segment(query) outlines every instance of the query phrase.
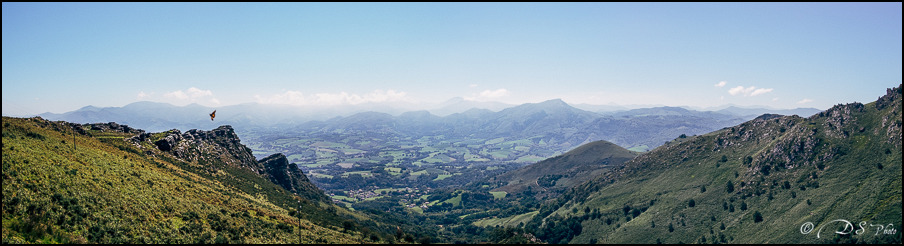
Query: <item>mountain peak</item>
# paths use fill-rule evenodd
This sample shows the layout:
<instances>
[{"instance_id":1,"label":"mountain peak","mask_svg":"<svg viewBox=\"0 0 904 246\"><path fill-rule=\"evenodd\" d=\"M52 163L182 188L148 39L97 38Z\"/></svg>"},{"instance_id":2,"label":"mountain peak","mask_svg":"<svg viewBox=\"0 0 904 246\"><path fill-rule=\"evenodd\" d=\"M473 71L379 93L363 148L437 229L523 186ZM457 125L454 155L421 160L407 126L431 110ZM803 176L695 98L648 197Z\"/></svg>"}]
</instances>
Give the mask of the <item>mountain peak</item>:
<instances>
[{"instance_id":1,"label":"mountain peak","mask_svg":"<svg viewBox=\"0 0 904 246\"><path fill-rule=\"evenodd\" d=\"M544 105L548 105L565 106L571 106L569 105L561 99L555 98L557 99L552 99L538 103L539 104Z\"/></svg>"},{"instance_id":2,"label":"mountain peak","mask_svg":"<svg viewBox=\"0 0 904 246\"><path fill-rule=\"evenodd\" d=\"M569 108L574 108L560 99L552 99L541 102L537 103L528 103L507 109L507 110L512 109L534 109L545 110L560 111Z\"/></svg>"},{"instance_id":3,"label":"mountain peak","mask_svg":"<svg viewBox=\"0 0 904 246\"><path fill-rule=\"evenodd\" d=\"M97 111L101 109L101 108L91 105L87 105L89 106L85 106L75 111Z\"/></svg>"},{"instance_id":4,"label":"mountain peak","mask_svg":"<svg viewBox=\"0 0 904 246\"><path fill-rule=\"evenodd\" d=\"M541 191L537 195L545 196L560 192L564 189L581 183L601 173L606 169L618 166L634 158L638 154L607 141L601 140L585 144L556 157L551 158L496 176L496 180L506 181L509 183L496 189L513 193L520 192L528 188Z\"/></svg>"}]
</instances>

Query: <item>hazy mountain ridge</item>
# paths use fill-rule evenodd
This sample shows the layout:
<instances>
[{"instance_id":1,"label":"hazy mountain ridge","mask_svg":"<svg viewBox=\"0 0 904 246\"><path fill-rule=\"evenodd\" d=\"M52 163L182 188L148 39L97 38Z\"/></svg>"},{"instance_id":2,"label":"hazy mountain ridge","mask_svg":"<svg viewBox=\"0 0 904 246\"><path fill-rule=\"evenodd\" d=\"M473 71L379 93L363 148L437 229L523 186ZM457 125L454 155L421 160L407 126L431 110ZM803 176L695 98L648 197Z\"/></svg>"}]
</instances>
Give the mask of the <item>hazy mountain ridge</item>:
<instances>
[{"instance_id":1,"label":"hazy mountain ridge","mask_svg":"<svg viewBox=\"0 0 904 246\"><path fill-rule=\"evenodd\" d=\"M544 102L520 105L497 112L475 109L442 117L435 116L425 111L408 112L398 116L393 116L385 113L369 112L360 113L346 117L338 117L324 121L315 121L299 124L293 128L303 135L307 132L317 131L322 133L352 130L378 132L384 134L394 134L404 137L418 137L428 135L442 135L453 138L465 138L469 136L478 136L488 139L502 137L510 139L537 138L552 139L563 147L562 151L597 140L606 140L625 147L643 151L654 148L664 142L682 134L691 135L700 134L742 122L743 118L718 113L693 111L677 108L681 110L671 114L651 114L645 110L623 112L617 115L603 115L582 110L575 108L560 100L552 100Z\"/></svg>"},{"instance_id":2,"label":"hazy mountain ridge","mask_svg":"<svg viewBox=\"0 0 904 246\"><path fill-rule=\"evenodd\" d=\"M849 228L846 235L832 233L830 229L822 231L823 237L819 239L812 233L802 233L801 225L809 222L818 227L837 219L844 219L854 224L864 221L897 227L901 224L901 86L890 89L875 102L866 104L856 103L838 105L808 118L793 116L765 115L739 125L699 136L678 139L640 156L566 192L549 207L544 207L525 227L547 242L598 243L737 243L901 242L901 234L886 234L874 227L853 236Z\"/></svg>"},{"instance_id":3,"label":"hazy mountain ridge","mask_svg":"<svg viewBox=\"0 0 904 246\"><path fill-rule=\"evenodd\" d=\"M371 104L336 106L298 106L275 104L248 103L218 107L208 107L195 104L180 106L159 102L140 101L120 107L104 107L86 106L74 111L59 113L44 113L37 115L47 119L80 123L113 122L130 125L150 131L164 131L170 129L186 129L213 128L218 125L199 125L197 121L203 118L211 111L218 110L219 124L229 124L240 128L248 126L270 126L282 124L295 124L313 121L323 121L338 117L347 117L354 114L372 111L396 115L417 111L426 111L440 117L461 114L473 109L486 110L490 112L497 112L519 106L494 102L469 101L462 98L454 98L445 102L431 106L430 104L419 106L427 109L415 109L414 105ZM813 108L775 109L764 107L751 108L734 106L724 108L718 108L690 111L709 112L739 116L753 116L769 113L788 115L798 114L805 117L821 111ZM617 114L624 115L631 111L656 108L678 108L676 107L643 107L636 105L631 107L581 104L574 105L574 107L590 112L606 115ZM597 110L600 108L611 108L611 110ZM554 99L545 102L562 100Z\"/></svg>"},{"instance_id":4,"label":"hazy mountain ridge","mask_svg":"<svg viewBox=\"0 0 904 246\"><path fill-rule=\"evenodd\" d=\"M59 114L41 114L48 119L82 123L105 122L115 122L153 131L163 131L171 129L189 129L212 128L225 124L232 125L242 130L239 134L246 134L248 129L291 128L306 129L312 126L327 131L341 129L365 130L397 133L408 136L435 134L454 135L478 134L484 136L524 138L547 134L555 134L557 139L569 143L563 146L567 149L596 140L606 140L633 150L649 150L680 134L696 135L739 123L757 116L748 112L799 113L813 112L817 109L799 109L789 110L728 108L717 111L698 111L675 107L645 108L613 112L595 113L575 108L558 99L515 106L470 101L459 98L450 100L437 106L464 105L458 108L461 112L438 117L435 110L407 111L391 110L383 112L361 112L367 108L378 108L387 106L376 105L355 109L351 106L315 107L300 107L284 105L268 105L252 103L220 107L215 122L202 120L215 109L194 104L182 107L173 106L165 103L137 102L121 107L98 108L89 106L76 111ZM486 108L503 109L496 111L478 108ZM386 112L398 112L397 116ZM331 114L330 119L322 118Z\"/></svg>"}]
</instances>

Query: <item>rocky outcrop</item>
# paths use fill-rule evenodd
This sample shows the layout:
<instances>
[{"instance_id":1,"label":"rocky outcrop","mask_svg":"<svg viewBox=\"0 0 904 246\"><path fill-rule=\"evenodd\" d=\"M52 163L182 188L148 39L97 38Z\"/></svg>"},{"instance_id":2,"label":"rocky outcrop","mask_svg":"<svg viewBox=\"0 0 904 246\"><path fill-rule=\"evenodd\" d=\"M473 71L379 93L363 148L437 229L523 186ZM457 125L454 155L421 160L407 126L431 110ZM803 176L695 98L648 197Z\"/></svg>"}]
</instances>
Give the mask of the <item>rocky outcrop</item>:
<instances>
[{"instance_id":1,"label":"rocky outcrop","mask_svg":"<svg viewBox=\"0 0 904 246\"><path fill-rule=\"evenodd\" d=\"M881 120L879 128L875 129L875 134L883 134L878 131L885 130L884 135L887 142L900 147L902 143L902 121L901 117L902 105L902 89L899 84L899 87L887 89L887 94L879 98L876 102L876 108L879 110L887 110L889 111Z\"/></svg>"},{"instance_id":2,"label":"rocky outcrop","mask_svg":"<svg viewBox=\"0 0 904 246\"><path fill-rule=\"evenodd\" d=\"M179 130L170 130L171 133L167 135L163 138L154 142L155 145L162 151L169 151L173 149L182 139L181 135L179 134Z\"/></svg>"},{"instance_id":3,"label":"rocky outcrop","mask_svg":"<svg viewBox=\"0 0 904 246\"><path fill-rule=\"evenodd\" d=\"M284 154L278 153L257 161L248 147L243 145L232 127L225 125L209 131L194 129L184 132L175 129L160 133L140 133L126 140L138 146L147 145L157 149L153 152L163 152L208 171L210 174L218 173L224 164L249 170L292 193L313 201L329 202L328 198L323 191L314 185L302 171L294 164L290 164Z\"/></svg>"},{"instance_id":4,"label":"rocky outcrop","mask_svg":"<svg viewBox=\"0 0 904 246\"><path fill-rule=\"evenodd\" d=\"M228 125L224 125L210 131L206 131L194 129L187 131L183 133L177 129L170 130L162 133L151 134L143 133L136 135L126 140L140 146L140 142L151 142L158 150L172 154L175 157L188 162L197 163L204 165L205 163L220 162L235 166L249 169L254 172L260 174L265 174L262 166L257 162L249 148L241 143L239 138L232 127Z\"/></svg>"},{"instance_id":5,"label":"rocky outcrop","mask_svg":"<svg viewBox=\"0 0 904 246\"><path fill-rule=\"evenodd\" d=\"M846 138L851 134L847 129L855 127L858 123L853 116L854 113L862 113L864 109L864 105L861 103L856 103L843 104L845 105L840 104L814 116L810 119L825 118L823 124L825 127L827 136L838 138Z\"/></svg>"},{"instance_id":6,"label":"rocky outcrop","mask_svg":"<svg viewBox=\"0 0 904 246\"><path fill-rule=\"evenodd\" d=\"M144 132L143 130L132 128L127 125L122 125L115 122L111 122L107 123L99 123L83 124L81 128L87 128L93 130L104 132L118 132L134 134L139 134Z\"/></svg>"},{"instance_id":7,"label":"rocky outcrop","mask_svg":"<svg viewBox=\"0 0 904 246\"><path fill-rule=\"evenodd\" d=\"M900 101L902 96L902 91L900 86L895 88L887 88L887 94L878 98L876 102L876 109L881 110L887 107L891 106L895 106L900 107L900 103L894 103Z\"/></svg>"},{"instance_id":8,"label":"rocky outcrop","mask_svg":"<svg viewBox=\"0 0 904 246\"><path fill-rule=\"evenodd\" d=\"M320 189L316 187L298 167L293 163L289 163L285 155L281 153L277 153L262 159L259 162L263 167L265 171L264 175L268 177L270 181L282 187L288 191L313 201L322 201L327 203L328 199Z\"/></svg>"}]
</instances>

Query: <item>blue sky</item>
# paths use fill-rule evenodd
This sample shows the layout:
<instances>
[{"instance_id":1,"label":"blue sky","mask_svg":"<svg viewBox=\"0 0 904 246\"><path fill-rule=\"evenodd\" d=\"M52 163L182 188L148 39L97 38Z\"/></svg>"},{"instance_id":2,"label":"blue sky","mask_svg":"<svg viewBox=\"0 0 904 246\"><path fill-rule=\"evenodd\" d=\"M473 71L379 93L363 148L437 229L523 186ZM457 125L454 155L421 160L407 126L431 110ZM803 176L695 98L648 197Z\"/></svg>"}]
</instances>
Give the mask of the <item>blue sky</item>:
<instances>
[{"instance_id":1,"label":"blue sky","mask_svg":"<svg viewBox=\"0 0 904 246\"><path fill-rule=\"evenodd\" d=\"M727 105L759 105L780 108L813 107L823 109L839 103L872 101L902 81L902 3L6 3L2 3L2 83L3 115L29 115L47 112L61 113L85 106L121 106L138 101L155 101L183 105L194 103L212 107L254 102L309 106L387 102L431 103L459 97L477 101L497 101L516 104L559 98L571 104L651 104L700 107Z\"/></svg>"}]
</instances>

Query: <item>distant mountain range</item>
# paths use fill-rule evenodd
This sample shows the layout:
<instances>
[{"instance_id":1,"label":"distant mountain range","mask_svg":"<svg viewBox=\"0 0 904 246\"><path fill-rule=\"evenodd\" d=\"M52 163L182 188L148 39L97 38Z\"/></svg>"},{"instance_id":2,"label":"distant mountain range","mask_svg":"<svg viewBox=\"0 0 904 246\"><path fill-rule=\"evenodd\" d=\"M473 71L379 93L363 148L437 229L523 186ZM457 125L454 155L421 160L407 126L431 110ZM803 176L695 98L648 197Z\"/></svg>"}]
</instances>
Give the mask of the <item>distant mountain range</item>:
<instances>
[{"instance_id":1,"label":"distant mountain range","mask_svg":"<svg viewBox=\"0 0 904 246\"><path fill-rule=\"evenodd\" d=\"M440 132L460 136L471 134L504 137L530 137L538 135L555 135L560 142L567 142L570 148L596 140L606 140L627 148L643 151L651 149L681 134L691 135L700 134L749 120L763 113L811 115L819 110L813 109L775 110L762 108L750 109L731 107L716 111L698 111L675 107L658 107L596 113L576 108L558 99L515 106L492 102L478 102L455 98L437 105L435 110L403 112L388 105L375 104L371 105L324 107L300 107L284 105L269 105L252 103L212 108L194 104L182 106L153 102L137 102L121 107L107 107L101 108L89 106L70 112L59 114L47 113L39 115L47 119L83 123L114 122L152 131L203 129L214 128L223 124L233 125L241 135L251 128L302 128L315 126L321 129L376 129L391 130L406 135L422 135L426 132ZM209 120L207 115L216 109L218 114L214 121Z\"/></svg>"},{"instance_id":2,"label":"distant mountain range","mask_svg":"<svg viewBox=\"0 0 904 246\"><path fill-rule=\"evenodd\" d=\"M213 108L194 104L179 106L166 103L144 101L132 103L121 107L104 107L86 106L77 110L63 113L44 113L37 115L47 119L84 123L113 122L132 125L151 131L161 131L171 129L187 130L197 128L216 127L216 124L204 124L200 120L206 118L207 113L218 109L218 121L236 126L271 126L285 124L296 124L310 121L331 119L369 111L397 115L407 112L416 112L415 108L432 108L424 111L437 116L443 117L458 113L465 113L472 109L485 110L496 112L517 106L498 102L487 102L473 101L458 97L441 103L424 106L401 103L382 103L336 106L298 106L270 104L247 103ZM748 108L730 105L712 110L695 110L684 107L689 112L711 112L734 116L753 117L767 113L807 117L820 111L814 108L774 109L763 107ZM585 111L607 115L635 115L651 111L643 109L662 109L677 110L679 107L655 107L635 105L630 106L577 104L572 107Z\"/></svg>"}]
</instances>

